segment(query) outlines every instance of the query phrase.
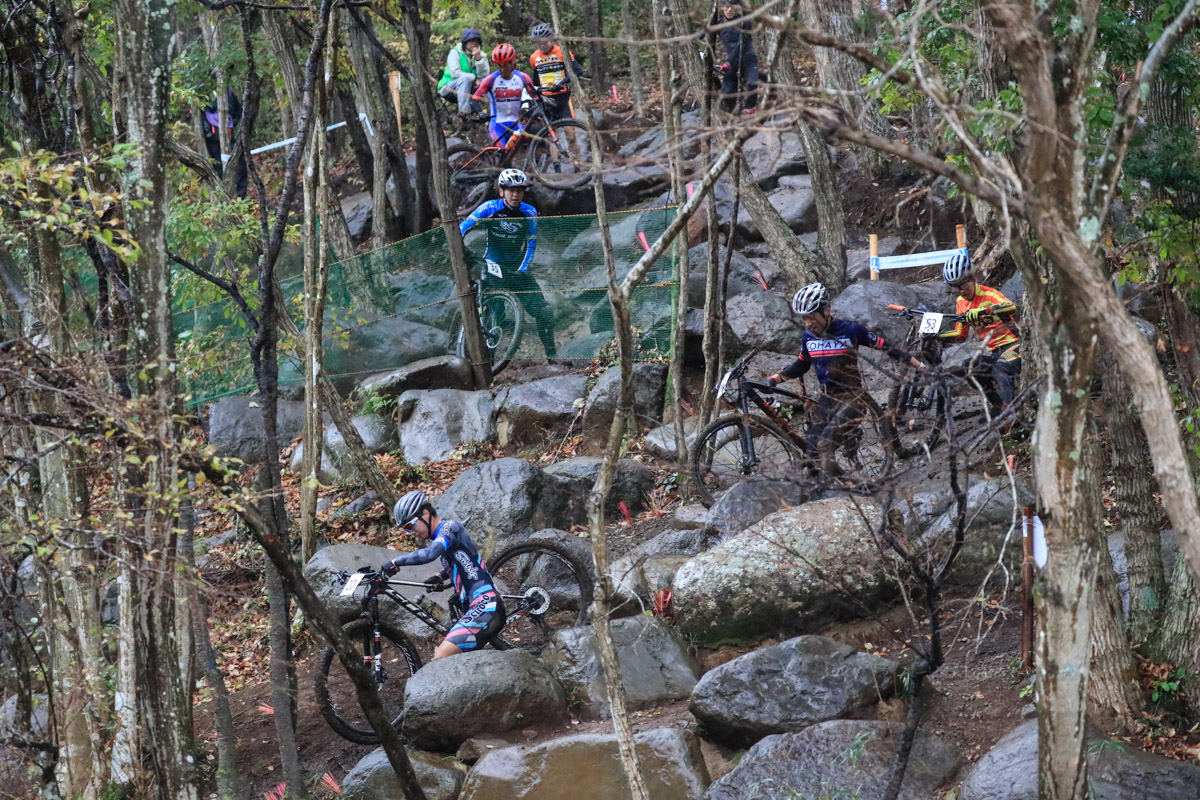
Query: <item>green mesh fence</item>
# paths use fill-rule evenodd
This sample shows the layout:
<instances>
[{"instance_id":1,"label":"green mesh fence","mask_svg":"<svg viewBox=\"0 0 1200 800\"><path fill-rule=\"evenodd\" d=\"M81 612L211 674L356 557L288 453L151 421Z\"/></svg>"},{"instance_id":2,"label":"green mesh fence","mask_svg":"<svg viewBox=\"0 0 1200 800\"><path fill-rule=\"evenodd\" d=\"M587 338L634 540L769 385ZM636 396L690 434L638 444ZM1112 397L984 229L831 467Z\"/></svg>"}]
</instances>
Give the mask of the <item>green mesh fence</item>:
<instances>
[{"instance_id":1,"label":"green mesh fence","mask_svg":"<svg viewBox=\"0 0 1200 800\"><path fill-rule=\"evenodd\" d=\"M369 376L401 367L421 359L461 351L459 309L444 232L439 228L331 266L324 329L324 370L344 391ZM490 277L486 285L519 299L524 329L513 359L544 358L550 328L557 357L587 359L601 354L613 339L613 323L606 292L607 279L596 216L539 217L536 252L525 277L510 278L516 267L503 266L506 276L500 284ZM193 405L223 396L249 392L255 387L249 353L252 335L236 305L227 299L181 308L174 316L179 354ZM670 356L678 282L672 257L660 257L633 295L632 314L637 359L650 359ZM673 206L609 214L609 222L619 273L623 277L674 218ZM288 311L298 325L302 320L303 279L294 267L279 279ZM486 220L466 235L466 245L472 261L472 278L479 279L489 226L503 225L505 220ZM280 342L280 384L304 383L296 342L286 338Z\"/></svg>"}]
</instances>

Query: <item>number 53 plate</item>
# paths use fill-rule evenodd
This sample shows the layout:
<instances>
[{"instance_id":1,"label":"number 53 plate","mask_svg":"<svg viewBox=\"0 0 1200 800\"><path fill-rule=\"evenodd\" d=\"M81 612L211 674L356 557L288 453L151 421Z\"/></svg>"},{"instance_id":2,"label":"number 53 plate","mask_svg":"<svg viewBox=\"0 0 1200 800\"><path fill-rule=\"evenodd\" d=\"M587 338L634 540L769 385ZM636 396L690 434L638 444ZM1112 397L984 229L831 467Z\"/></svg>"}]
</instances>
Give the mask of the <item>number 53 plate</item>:
<instances>
[{"instance_id":1,"label":"number 53 plate","mask_svg":"<svg viewBox=\"0 0 1200 800\"><path fill-rule=\"evenodd\" d=\"M926 312L923 315L919 330L920 334L937 334L940 330L944 315L940 313L932 312Z\"/></svg>"}]
</instances>

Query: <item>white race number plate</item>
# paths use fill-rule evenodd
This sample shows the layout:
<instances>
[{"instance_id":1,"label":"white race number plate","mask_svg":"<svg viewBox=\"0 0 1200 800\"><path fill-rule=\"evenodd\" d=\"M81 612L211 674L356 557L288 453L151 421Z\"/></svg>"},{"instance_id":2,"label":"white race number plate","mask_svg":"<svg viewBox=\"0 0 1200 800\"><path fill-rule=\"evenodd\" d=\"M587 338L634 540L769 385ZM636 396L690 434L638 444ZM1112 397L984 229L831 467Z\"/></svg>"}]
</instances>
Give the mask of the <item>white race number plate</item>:
<instances>
[{"instance_id":1,"label":"white race number plate","mask_svg":"<svg viewBox=\"0 0 1200 800\"><path fill-rule=\"evenodd\" d=\"M926 312L923 315L919 331L922 334L936 334L940 331L944 315L940 313L932 312Z\"/></svg>"},{"instance_id":2,"label":"white race number plate","mask_svg":"<svg viewBox=\"0 0 1200 800\"><path fill-rule=\"evenodd\" d=\"M364 573L354 573L348 579L340 593L341 596L347 596L352 595L359 585L364 577Z\"/></svg>"}]
</instances>

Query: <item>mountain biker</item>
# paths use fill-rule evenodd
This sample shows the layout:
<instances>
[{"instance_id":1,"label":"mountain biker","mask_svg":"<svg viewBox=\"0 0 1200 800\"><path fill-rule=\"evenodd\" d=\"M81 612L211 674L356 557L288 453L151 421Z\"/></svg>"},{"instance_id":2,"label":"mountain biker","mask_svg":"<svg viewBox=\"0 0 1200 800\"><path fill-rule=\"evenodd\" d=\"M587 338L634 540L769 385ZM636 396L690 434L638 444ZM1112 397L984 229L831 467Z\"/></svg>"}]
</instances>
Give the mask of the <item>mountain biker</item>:
<instances>
[{"instance_id":1,"label":"mountain biker","mask_svg":"<svg viewBox=\"0 0 1200 800\"><path fill-rule=\"evenodd\" d=\"M720 29L720 37L726 53L726 62L719 67L722 75L721 102L726 111L733 113L740 82L744 82L746 91L743 114L752 115L757 113L758 63L751 36L752 22L744 21ZM721 0L721 15L725 23L731 23L741 17L742 10L738 0Z\"/></svg>"},{"instance_id":2,"label":"mountain biker","mask_svg":"<svg viewBox=\"0 0 1200 800\"><path fill-rule=\"evenodd\" d=\"M462 33L460 46L452 48L448 54L444 71L438 83L438 93L446 98L457 97L458 112L463 115L482 113L482 105L471 97L476 81L489 73L489 63L486 55L482 50L482 36L478 30L468 27Z\"/></svg>"},{"instance_id":3,"label":"mountain biker","mask_svg":"<svg viewBox=\"0 0 1200 800\"><path fill-rule=\"evenodd\" d=\"M966 340L969 329L974 328L977 334L984 342L989 352L986 364L990 372L990 385L985 387L985 392L993 406L1004 409L1011 405L1022 366L1019 329L1014 319L1016 305L996 289L979 284L974 278L973 267L970 257L965 253L959 253L950 257L943 266L943 280L957 290L956 313L966 315L965 323L957 323L952 330L939 334L939 338L960 341Z\"/></svg>"},{"instance_id":4,"label":"mountain biker","mask_svg":"<svg viewBox=\"0 0 1200 800\"><path fill-rule=\"evenodd\" d=\"M581 76L585 73L573 53L568 50L565 54L561 47L555 41L555 32L551 25L543 22L532 27L531 36L538 48L529 58L530 67L542 92L546 105L547 115L551 121L567 118L574 118L574 112L570 101L571 91L566 72L567 60L576 76Z\"/></svg>"},{"instance_id":5,"label":"mountain biker","mask_svg":"<svg viewBox=\"0 0 1200 800\"><path fill-rule=\"evenodd\" d=\"M431 544L417 551L399 556L381 565L381 571L390 577L401 567L425 564L440 558L443 569L424 581L429 592L444 591L448 580L457 593L458 602L466 609L435 650L435 659L481 648L499 633L505 622L504 606L483 560L461 522L440 519L426 494L418 489L401 496L393 508L394 523Z\"/></svg>"},{"instance_id":6,"label":"mountain biker","mask_svg":"<svg viewBox=\"0 0 1200 800\"><path fill-rule=\"evenodd\" d=\"M460 223L460 232L463 236L476 225L485 220L496 220L486 226L487 240L485 251L486 269L481 276L486 290L489 285L512 292L535 321L548 359L557 358L554 338L553 315L537 282L527 271L535 253L537 232L537 210L530 204L523 202L525 191L529 184L528 176L520 169L507 169L501 172L498 181L499 199L485 201Z\"/></svg>"},{"instance_id":7,"label":"mountain biker","mask_svg":"<svg viewBox=\"0 0 1200 800\"><path fill-rule=\"evenodd\" d=\"M496 143L512 148L524 126L520 121L522 113L529 109L535 92L534 84L526 73L515 69L516 51L509 43L501 43L492 51L492 60L499 68L485 77L476 88L473 99L479 101L489 98L490 112L489 132Z\"/></svg>"},{"instance_id":8,"label":"mountain biker","mask_svg":"<svg viewBox=\"0 0 1200 800\"><path fill-rule=\"evenodd\" d=\"M889 357L923 370L927 366L904 350L886 344L884 338L858 323L834 318L831 311L829 291L819 282L802 287L792 300L792 311L801 316L805 327L802 350L795 362L765 381L771 387L790 379L800 378L813 368L823 392L815 407L806 395L806 408L813 410L807 440L807 452L812 468L822 467L830 477L837 477L842 471L831 456L837 447L867 414L872 413L886 426L886 418L863 385L856 348L865 347L885 352ZM885 429L885 435L894 442L894 433Z\"/></svg>"}]
</instances>

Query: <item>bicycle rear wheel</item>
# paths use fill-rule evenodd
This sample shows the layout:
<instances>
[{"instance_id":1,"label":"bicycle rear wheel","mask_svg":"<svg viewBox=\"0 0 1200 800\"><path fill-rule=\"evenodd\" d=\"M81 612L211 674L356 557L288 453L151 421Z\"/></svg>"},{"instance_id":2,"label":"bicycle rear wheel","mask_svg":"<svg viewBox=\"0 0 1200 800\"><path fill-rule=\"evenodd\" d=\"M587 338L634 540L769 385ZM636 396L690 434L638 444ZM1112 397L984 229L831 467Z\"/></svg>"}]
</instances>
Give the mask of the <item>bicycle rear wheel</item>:
<instances>
[{"instance_id":1,"label":"bicycle rear wheel","mask_svg":"<svg viewBox=\"0 0 1200 800\"><path fill-rule=\"evenodd\" d=\"M719 493L750 476L757 475L786 480L797 477L804 464L804 454L790 435L768 419L755 415L730 415L716 420L703 430L693 446L691 457L691 470L694 483L703 503L710 507ZM753 460L745 448L747 439L753 446Z\"/></svg>"},{"instance_id":2,"label":"bicycle rear wheel","mask_svg":"<svg viewBox=\"0 0 1200 800\"><path fill-rule=\"evenodd\" d=\"M590 570L562 545L552 541L529 541L505 548L488 561L488 570L498 591L503 597L509 621L493 645L499 649L518 648L537 653L542 651L556 631L586 624L593 596L594 585Z\"/></svg>"},{"instance_id":3,"label":"bicycle rear wheel","mask_svg":"<svg viewBox=\"0 0 1200 800\"><path fill-rule=\"evenodd\" d=\"M551 123L551 128L526 134L531 140L528 146L526 162L527 167L540 182L552 188L561 189L577 188L584 185L592 178L592 149L586 126L572 118Z\"/></svg>"},{"instance_id":4,"label":"bicycle rear wheel","mask_svg":"<svg viewBox=\"0 0 1200 800\"><path fill-rule=\"evenodd\" d=\"M362 744L378 744L379 738L369 723L358 702L354 685L349 675L331 647L325 647L318 658L315 679L315 693L322 714L330 726L337 734L350 741ZM407 680L422 664L416 648L403 633L381 622L379 626L382 675L376 686L386 715L398 731L400 726ZM369 646L374 633L371 620L361 618L344 625L343 629L354 644Z\"/></svg>"},{"instance_id":5,"label":"bicycle rear wheel","mask_svg":"<svg viewBox=\"0 0 1200 800\"><path fill-rule=\"evenodd\" d=\"M455 208L460 215L472 211L486 198L499 173L491 153L469 142L462 142L447 148L447 160L450 171L450 189Z\"/></svg>"}]
</instances>

